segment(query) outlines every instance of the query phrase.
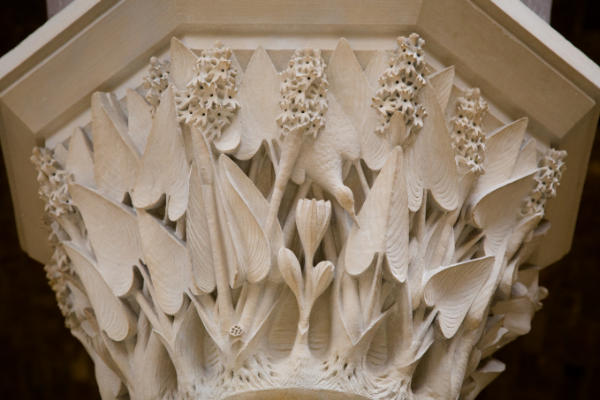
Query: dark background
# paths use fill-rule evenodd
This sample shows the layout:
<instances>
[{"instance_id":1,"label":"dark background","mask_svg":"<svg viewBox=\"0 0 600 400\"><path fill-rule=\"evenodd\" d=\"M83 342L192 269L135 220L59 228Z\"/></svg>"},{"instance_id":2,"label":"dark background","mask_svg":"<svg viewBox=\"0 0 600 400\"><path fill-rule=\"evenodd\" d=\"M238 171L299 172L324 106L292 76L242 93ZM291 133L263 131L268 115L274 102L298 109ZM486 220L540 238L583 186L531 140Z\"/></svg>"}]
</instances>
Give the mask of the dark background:
<instances>
[{"instance_id":1,"label":"dark background","mask_svg":"<svg viewBox=\"0 0 600 400\"><path fill-rule=\"evenodd\" d=\"M496 357L507 364L507 370L480 395L481 400L504 399L562 399L600 399L600 251L598 247L600 236L600 215L597 211L600 203L600 139L597 133L584 189L573 246L570 255L541 273L541 284L549 289L550 295L534 318L532 332L496 353ZM47 284L43 267L20 250L4 163L0 156L0 399L98 399L92 364L83 348L65 327L51 290ZM600 0L554 0L551 25L596 62L600 64ZM46 21L45 0L3 0L0 6L0 55L4 54Z\"/></svg>"}]
</instances>

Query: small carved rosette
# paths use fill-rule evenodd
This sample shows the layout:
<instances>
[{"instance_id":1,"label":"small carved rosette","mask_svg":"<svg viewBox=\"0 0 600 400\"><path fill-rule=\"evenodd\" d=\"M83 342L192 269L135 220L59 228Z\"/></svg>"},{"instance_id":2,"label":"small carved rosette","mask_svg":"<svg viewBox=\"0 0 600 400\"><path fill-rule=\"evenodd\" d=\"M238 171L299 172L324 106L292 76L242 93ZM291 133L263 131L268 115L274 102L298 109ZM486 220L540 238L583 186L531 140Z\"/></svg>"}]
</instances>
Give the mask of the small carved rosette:
<instances>
[{"instance_id":1,"label":"small carved rosette","mask_svg":"<svg viewBox=\"0 0 600 400\"><path fill-rule=\"evenodd\" d=\"M542 146L526 136L527 119L504 123L488 113L484 94L477 89L456 87L453 67L435 71L425 62L425 40L413 34L398 39L396 50L372 52L368 65L362 67L348 42L341 39L332 54L306 48L292 52L288 64L275 68L268 51L258 47L245 67L240 65L233 51L223 45L194 52L173 38L168 61L151 58L148 76L121 100L109 93L95 93L91 100L91 124L76 131L68 141L50 148L35 148L33 156L55 251L46 271L70 330L84 344L95 364L102 399L244 399L312 392L337 398L396 399L473 399L505 366L491 355L502 346L530 330L530 321L547 291L537 285L539 268L531 264L532 254L550 224L543 218L546 202L556 196L567 153Z\"/></svg>"}]
</instances>

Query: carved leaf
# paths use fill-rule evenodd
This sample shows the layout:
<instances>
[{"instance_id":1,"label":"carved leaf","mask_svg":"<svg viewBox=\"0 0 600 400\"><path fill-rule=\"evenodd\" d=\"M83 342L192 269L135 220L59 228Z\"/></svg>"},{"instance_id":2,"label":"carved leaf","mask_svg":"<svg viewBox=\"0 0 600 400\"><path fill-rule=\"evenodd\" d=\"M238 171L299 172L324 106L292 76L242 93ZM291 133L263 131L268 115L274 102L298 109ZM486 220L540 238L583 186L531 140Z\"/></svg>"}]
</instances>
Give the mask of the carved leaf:
<instances>
[{"instance_id":1,"label":"carved leaf","mask_svg":"<svg viewBox=\"0 0 600 400\"><path fill-rule=\"evenodd\" d=\"M329 84L329 92L333 95L352 124L360 140L360 149L362 157L371 169L379 170L383 165L387 156L393 147L393 143L385 137L374 133L378 122L376 112L371 107L371 98L376 91L369 84L355 55L348 42L344 39L340 39L332 55L327 68L327 77ZM330 124L328 115L328 126Z\"/></svg>"},{"instance_id":2,"label":"carved leaf","mask_svg":"<svg viewBox=\"0 0 600 400\"><path fill-rule=\"evenodd\" d=\"M94 164L92 152L84 133L81 129L77 128L71 137L69 144L69 149L66 164L66 168L73 175L74 181L83 185L90 187L95 187L94 172Z\"/></svg>"},{"instance_id":3,"label":"carved leaf","mask_svg":"<svg viewBox=\"0 0 600 400\"><path fill-rule=\"evenodd\" d=\"M447 338L453 337L462 323L468 311L482 287L488 279L494 262L494 257L489 256L447 266L443 266L425 273L424 278L425 285L424 294L425 302L430 306L434 306L439 313L438 322L443 334Z\"/></svg>"},{"instance_id":4,"label":"carved leaf","mask_svg":"<svg viewBox=\"0 0 600 400\"><path fill-rule=\"evenodd\" d=\"M232 211L231 219L235 221L236 226L232 229L238 229L243 246L238 246L237 250L242 253L239 258L244 261L240 264L245 269L248 280L253 283L263 280L270 271L272 257L268 239L262 227L266 219L266 209L268 213L268 204L260 192L252 182L228 156L222 155L219 159L219 166L223 175L224 181L223 189Z\"/></svg>"},{"instance_id":5,"label":"carved leaf","mask_svg":"<svg viewBox=\"0 0 600 400\"><path fill-rule=\"evenodd\" d=\"M189 255L184 243L182 242L161 223L151 215L142 210L138 210L138 222L144 262L148 267L157 298L156 301L165 313L173 315L178 312L182 305L184 292L189 286L191 275L191 265Z\"/></svg>"},{"instance_id":6,"label":"carved leaf","mask_svg":"<svg viewBox=\"0 0 600 400\"><path fill-rule=\"evenodd\" d=\"M480 392L500 374L505 370L505 364L495 359L490 359L481 367L471 374L471 376L474 380L472 384L466 385L461 392L461 399L470 400L474 400Z\"/></svg>"},{"instance_id":7,"label":"carved leaf","mask_svg":"<svg viewBox=\"0 0 600 400\"><path fill-rule=\"evenodd\" d=\"M508 180L511 176L518 158L528 122L527 118L522 118L498 129L487 138L486 145L486 156L483 164L485 173L481 175L477 181L472 194L470 202L473 204L477 203L480 199L496 187ZM528 171L524 173L529 173L532 171Z\"/></svg>"},{"instance_id":8,"label":"carved leaf","mask_svg":"<svg viewBox=\"0 0 600 400\"><path fill-rule=\"evenodd\" d=\"M159 202L163 194L167 194L167 210L169 219L174 221L180 218L187 208L188 188L188 180L189 172L182 133L177 120L173 89L171 85L163 94L155 115L145 151L141 161L141 165L132 195L132 200L135 207L140 208L151 208Z\"/></svg>"},{"instance_id":9,"label":"carved leaf","mask_svg":"<svg viewBox=\"0 0 600 400\"><path fill-rule=\"evenodd\" d=\"M69 242L64 242L63 244L77 274L82 281L100 327L112 339L116 341L122 341L131 335L134 331L135 324L133 315L117 297L112 292L98 272L94 260L85 251L74 244Z\"/></svg>"},{"instance_id":10,"label":"carved leaf","mask_svg":"<svg viewBox=\"0 0 600 400\"><path fill-rule=\"evenodd\" d=\"M241 105L238 118L242 125L242 136L240 145L236 153L236 158L243 160L253 157L263 142L272 142L277 140L279 132L276 122L277 117L280 112L279 101L279 94L281 79L266 52L262 47L258 47L254 52L246 68L237 96Z\"/></svg>"},{"instance_id":11,"label":"carved leaf","mask_svg":"<svg viewBox=\"0 0 600 400\"><path fill-rule=\"evenodd\" d=\"M534 139L530 139L523 145L516 161L512 172L510 177L518 177L523 176L529 173L537 168L537 157L536 142Z\"/></svg>"},{"instance_id":12,"label":"carved leaf","mask_svg":"<svg viewBox=\"0 0 600 400\"><path fill-rule=\"evenodd\" d=\"M374 184L358 216L359 226L354 225L347 240L345 258L346 270L352 275L359 275L368 268L376 254L386 254L391 272L400 283L406 280L408 261L408 210L403 171L403 160L401 148L397 147L390 155Z\"/></svg>"},{"instance_id":13,"label":"carved leaf","mask_svg":"<svg viewBox=\"0 0 600 400\"><path fill-rule=\"evenodd\" d=\"M215 287L215 279L213 267L213 260L210 236L205 209L205 201L198 169L194 162L190 177L190 189L188 205L188 209L186 215L186 241L192 263L193 279L196 288L205 293L209 293L213 291ZM213 201L211 198L206 200Z\"/></svg>"},{"instance_id":14,"label":"carved leaf","mask_svg":"<svg viewBox=\"0 0 600 400\"><path fill-rule=\"evenodd\" d=\"M128 89L127 94L128 126L128 133L132 140L139 154L143 154L145 149L147 140L152 128L152 107L147 103L143 97L134 90Z\"/></svg>"},{"instance_id":15,"label":"carved leaf","mask_svg":"<svg viewBox=\"0 0 600 400\"><path fill-rule=\"evenodd\" d=\"M420 208L424 189L430 190L438 205L446 211L454 210L458 205L458 176L449 134L447 130L445 120L434 90L428 85L424 85L419 92L418 99L424 106L428 114L424 120L423 127L416 135L415 142L407 148L407 173L406 177L409 197L408 203L411 211L415 212Z\"/></svg>"},{"instance_id":16,"label":"carved leaf","mask_svg":"<svg viewBox=\"0 0 600 400\"><path fill-rule=\"evenodd\" d=\"M69 189L74 203L81 213L88 232L88 237L97 259L97 266L100 273L108 285L116 296L125 295L130 289L133 282L133 266L137 265L142 253L138 233L137 221L133 210L121 204L116 203L106 198L95 190L87 188L78 184L73 184Z\"/></svg>"},{"instance_id":17,"label":"carved leaf","mask_svg":"<svg viewBox=\"0 0 600 400\"><path fill-rule=\"evenodd\" d=\"M512 179L488 192L473 208L473 220L477 227L482 228L485 234L484 245L485 253L489 255L495 254L509 235L513 228L517 225L521 204L526 195L530 192L534 184L533 178L535 171L523 177Z\"/></svg>"},{"instance_id":18,"label":"carved leaf","mask_svg":"<svg viewBox=\"0 0 600 400\"><path fill-rule=\"evenodd\" d=\"M92 132L94 148L94 174L97 187L111 199L118 202L122 201L125 194L134 186L139 160L134 144L128 135L127 120L115 96L111 94L101 93L93 93L91 102L92 116Z\"/></svg>"},{"instance_id":19,"label":"carved leaf","mask_svg":"<svg viewBox=\"0 0 600 400\"><path fill-rule=\"evenodd\" d=\"M181 90L185 88L187 84L193 77L194 69L197 59L196 55L189 49L177 38L173 37L170 43L170 54L171 60L169 74L171 79L177 88Z\"/></svg>"},{"instance_id":20,"label":"carved leaf","mask_svg":"<svg viewBox=\"0 0 600 400\"><path fill-rule=\"evenodd\" d=\"M448 105L454 82L455 72L454 66L451 66L438 71L428 77L430 83L435 90L437 99L441 109L443 113Z\"/></svg>"}]
</instances>

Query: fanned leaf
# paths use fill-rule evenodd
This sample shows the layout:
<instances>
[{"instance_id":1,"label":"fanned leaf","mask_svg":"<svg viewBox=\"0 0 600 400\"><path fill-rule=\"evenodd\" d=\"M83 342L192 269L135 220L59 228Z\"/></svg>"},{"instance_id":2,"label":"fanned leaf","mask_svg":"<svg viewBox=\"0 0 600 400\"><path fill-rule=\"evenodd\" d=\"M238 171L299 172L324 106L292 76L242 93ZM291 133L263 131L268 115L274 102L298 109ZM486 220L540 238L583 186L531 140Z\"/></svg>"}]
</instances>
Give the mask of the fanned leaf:
<instances>
[{"instance_id":1,"label":"fanned leaf","mask_svg":"<svg viewBox=\"0 0 600 400\"><path fill-rule=\"evenodd\" d=\"M73 175L74 181L83 185L90 187L95 187L94 170L94 164L92 152L84 132L79 128L77 128L71 137L69 144L69 149L66 164L66 169Z\"/></svg>"},{"instance_id":2,"label":"fanned leaf","mask_svg":"<svg viewBox=\"0 0 600 400\"><path fill-rule=\"evenodd\" d=\"M108 285L116 296L122 296L129 291L133 282L133 266L137 265L142 253L140 244L136 217L132 209L108 199L96 191L74 183L69 189L74 203L81 213L88 232L88 238L96 256L98 270Z\"/></svg>"},{"instance_id":3,"label":"fanned leaf","mask_svg":"<svg viewBox=\"0 0 600 400\"><path fill-rule=\"evenodd\" d=\"M167 194L167 210L169 219L174 221L180 218L187 208L188 192L188 180L189 172L182 133L177 118L174 97L173 88L171 85L163 94L154 118L146 149L141 161L141 166L132 195L132 200L135 207L140 208L149 208L155 206L160 200L163 194Z\"/></svg>"},{"instance_id":4,"label":"fanned leaf","mask_svg":"<svg viewBox=\"0 0 600 400\"><path fill-rule=\"evenodd\" d=\"M128 133L135 146L138 153L143 155L146 145L146 143L152 127L152 107L147 103L143 97L134 90L128 89L127 94L128 126Z\"/></svg>"},{"instance_id":5,"label":"fanned leaf","mask_svg":"<svg viewBox=\"0 0 600 400\"><path fill-rule=\"evenodd\" d=\"M371 108L371 99L375 92L374 88L370 86L366 76L348 42L344 39L340 39L332 55L327 68L327 77L329 84L329 91L339 104L353 126L360 141L360 151L362 157L371 169L379 170L383 165L387 156L395 144L385 136L376 134L375 129L378 123L376 111Z\"/></svg>"},{"instance_id":6,"label":"fanned leaf","mask_svg":"<svg viewBox=\"0 0 600 400\"><path fill-rule=\"evenodd\" d=\"M185 244L172 234L169 229L151 215L142 210L138 210L138 222L144 262L148 267L156 295L156 300L158 304L165 313L173 315L178 312L182 305L184 293L189 286L191 275L191 263Z\"/></svg>"},{"instance_id":7,"label":"fanned leaf","mask_svg":"<svg viewBox=\"0 0 600 400\"><path fill-rule=\"evenodd\" d=\"M447 266L442 266L426 273L423 278L425 283L424 296L425 302L430 306L434 306L439 313L438 322L442 332L446 338L451 338L458 330L481 288L489 278L495 257L489 256Z\"/></svg>"},{"instance_id":8,"label":"fanned leaf","mask_svg":"<svg viewBox=\"0 0 600 400\"><path fill-rule=\"evenodd\" d=\"M193 77L194 69L197 59L196 55L189 49L177 38L173 37L170 44L170 56L171 60L169 74L171 79L177 88L181 90L185 88L187 84Z\"/></svg>"},{"instance_id":9,"label":"fanned leaf","mask_svg":"<svg viewBox=\"0 0 600 400\"><path fill-rule=\"evenodd\" d=\"M429 81L434 88L436 93L436 96L442 112L446 112L445 111L448 105L454 82L455 72L454 66L451 66L436 72L428 77Z\"/></svg>"},{"instance_id":10,"label":"fanned leaf","mask_svg":"<svg viewBox=\"0 0 600 400\"><path fill-rule=\"evenodd\" d=\"M386 254L391 273L400 282L404 282L407 276L408 258L408 234L409 222L408 209L403 170L403 160L401 148L397 147L390 155L374 184L358 216L359 226L354 225L351 231L346 244L345 260L346 270L352 275L360 275L368 268L376 254Z\"/></svg>"},{"instance_id":11,"label":"fanned leaf","mask_svg":"<svg viewBox=\"0 0 600 400\"><path fill-rule=\"evenodd\" d=\"M521 178L512 179L489 191L473 208L472 214L475 225L483 230L485 234L484 245L485 254L491 255L495 254L512 231L517 225L522 202L532 189L534 184L534 178L535 170L529 174Z\"/></svg>"},{"instance_id":12,"label":"fanned leaf","mask_svg":"<svg viewBox=\"0 0 600 400\"><path fill-rule=\"evenodd\" d=\"M196 288L205 293L209 293L213 291L215 287L215 279L213 265L213 259L211 243L205 207L205 201L214 201L214 199L204 199L205 194L203 193L202 184L196 164L194 162L190 178L190 188L188 205L188 209L186 215L186 242L192 263L193 279Z\"/></svg>"},{"instance_id":13,"label":"fanned leaf","mask_svg":"<svg viewBox=\"0 0 600 400\"><path fill-rule=\"evenodd\" d=\"M483 166L485 171L478 179L472 193L470 202L473 204L477 202L484 196L496 187L506 181L511 177L512 173L515 168L515 164L519 155L525 132L528 122L527 118L522 118L498 129L487 138L486 145L486 154Z\"/></svg>"},{"instance_id":14,"label":"fanned leaf","mask_svg":"<svg viewBox=\"0 0 600 400\"><path fill-rule=\"evenodd\" d=\"M530 139L523 145L519 153L512 172L510 177L519 177L527 174L533 170L537 168L537 159L536 140Z\"/></svg>"},{"instance_id":15,"label":"fanned leaf","mask_svg":"<svg viewBox=\"0 0 600 400\"><path fill-rule=\"evenodd\" d=\"M98 272L94 260L85 251L74 244L69 242L63 242L64 248L72 262L74 268L84 287L93 309L100 328L112 339L116 341L122 341L128 337L133 333L135 325L134 318L132 314L125 306L112 292L104 280Z\"/></svg>"},{"instance_id":16,"label":"fanned leaf","mask_svg":"<svg viewBox=\"0 0 600 400\"><path fill-rule=\"evenodd\" d=\"M128 135L127 121L118 101L114 95L97 92L92 95L91 105L92 115L92 132L94 148L94 174L97 187L111 199L118 202L123 201L125 194L134 186L139 160L134 144Z\"/></svg>"},{"instance_id":17,"label":"fanned leaf","mask_svg":"<svg viewBox=\"0 0 600 400\"><path fill-rule=\"evenodd\" d=\"M423 128L416 135L415 141L412 146L408 146L407 153L408 168L407 179L408 192L410 197L408 201L411 211L415 212L421 206L423 191L428 188L439 206L446 211L453 211L458 205L458 174L450 139L445 120L434 90L427 84L420 89L418 98L427 111L427 115L424 119Z\"/></svg>"},{"instance_id":18,"label":"fanned leaf","mask_svg":"<svg viewBox=\"0 0 600 400\"><path fill-rule=\"evenodd\" d=\"M245 268L248 280L253 283L263 280L269 272L271 267L272 256L268 238L262 227L266 219L265 208L268 213L268 205L260 192L248 177L240 170L238 166L226 156L222 155L219 159L219 166L224 179L223 189L227 200L233 210L230 216L234 219L236 226L231 229L237 228L242 246L238 246L237 250L241 252L240 259L245 260L240 264Z\"/></svg>"},{"instance_id":19,"label":"fanned leaf","mask_svg":"<svg viewBox=\"0 0 600 400\"><path fill-rule=\"evenodd\" d=\"M242 136L240 145L236 153L236 158L245 160L254 156L263 142L273 142L277 140L279 132L276 122L277 117L280 112L279 103L279 93L281 80L269 56L262 47L258 47L254 52L247 66L237 97L241 105L238 118L242 125Z\"/></svg>"}]
</instances>

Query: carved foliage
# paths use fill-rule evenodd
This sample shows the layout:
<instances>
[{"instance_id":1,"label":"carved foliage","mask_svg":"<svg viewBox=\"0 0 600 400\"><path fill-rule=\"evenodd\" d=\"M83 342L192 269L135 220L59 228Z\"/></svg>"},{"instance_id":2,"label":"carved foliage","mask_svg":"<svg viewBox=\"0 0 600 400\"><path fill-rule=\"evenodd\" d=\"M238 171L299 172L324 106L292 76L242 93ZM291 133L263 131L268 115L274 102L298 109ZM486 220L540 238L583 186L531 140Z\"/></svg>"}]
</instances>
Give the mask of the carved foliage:
<instances>
[{"instance_id":1,"label":"carved foliage","mask_svg":"<svg viewBox=\"0 0 600 400\"><path fill-rule=\"evenodd\" d=\"M173 38L170 61L151 59L145 99L132 90L127 95L127 115L114 95L94 94L91 133L78 129L64 150L36 148L33 157L56 251L46 270L69 327L88 349L96 364L103 398L161 399L218 398L256 390L305 388L382 399L471 399L504 368L490 357L495 350L530 329L529 321L546 293L537 283L538 268L527 264L548 223L542 220L545 201L555 196L564 166L565 152L550 149L538 158L533 141L524 143L525 118L488 133L482 119L487 106L477 89L467 89L462 97L453 99L454 71L451 67L427 77L423 39L415 34L399 39L397 50L375 53L364 71L347 41L341 39L327 66L319 49L296 50L284 71L277 72L267 51L259 47L243 72L231 50L221 45L195 53Z\"/></svg>"}]
</instances>

